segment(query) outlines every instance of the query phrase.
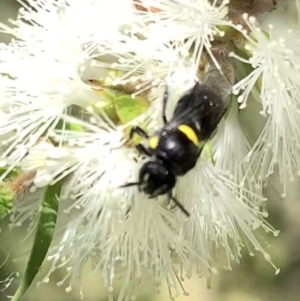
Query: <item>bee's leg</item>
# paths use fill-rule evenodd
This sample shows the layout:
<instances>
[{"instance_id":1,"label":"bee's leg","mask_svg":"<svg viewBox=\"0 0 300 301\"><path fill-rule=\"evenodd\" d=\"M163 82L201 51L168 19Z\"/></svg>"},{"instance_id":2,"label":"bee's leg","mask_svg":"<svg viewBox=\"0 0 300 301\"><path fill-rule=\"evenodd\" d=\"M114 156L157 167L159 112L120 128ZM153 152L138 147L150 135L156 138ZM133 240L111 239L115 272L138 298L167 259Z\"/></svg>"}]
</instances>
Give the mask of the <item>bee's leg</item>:
<instances>
[{"instance_id":1,"label":"bee's leg","mask_svg":"<svg viewBox=\"0 0 300 301\"><path fill-rule=\"evenodd\" d=\"M167 122L166 113L166 109L168 98L168 87L166 86L163 97L163 116L162 116L164 124L168 123Z\"/></svg>"},{"instance_id":2,"label":"bee's leg","mask_svg":"<svg viewBox=\"0 0 300 301\"><path fill-rule=\"evenodd\" d=\"M135 134L139 135L139 136L144 138L149 139L149 135L141 128L138 126L133 126L130 130L129 134L129 138L123 143L125 144L129 143L132 139L134 135Z\"/></svg>"},{"instance_id":3,"label":"bee's leg","mask_svg":"<svg viewBox=\"0 0 300 301\"><path fill-rule=\"evenodd\" d=\"M190 214L185 208L172 194L172 192L170 192L169 191L168 196L180 209L188 218L190 215Z\"/></svg>"},{"instance_id":4,"label":"bee's leg","mask_svg":"<svg viewBox=\"0 0 300 301\"><path fill-rule=\"evenodd\" d=\"M147 156L151 157L152 155L152 151L148 148L147 148L142 144L140 143L135 146L135 147L141 154L145 154Z\"/></svg>"},{"instance_id":5,"label":"bee's leg","mask_svg":"<svg viewBox=\"0 0 300 301\"><path fill-rule=\"evenodd\" d=\"M130 131L129 136L129 140L131 140L133 138L134 134L137 134L142 137L148 139L149 137L149 136L143 129L138 126L133 126Z\"/></svg>"}]
</instances>

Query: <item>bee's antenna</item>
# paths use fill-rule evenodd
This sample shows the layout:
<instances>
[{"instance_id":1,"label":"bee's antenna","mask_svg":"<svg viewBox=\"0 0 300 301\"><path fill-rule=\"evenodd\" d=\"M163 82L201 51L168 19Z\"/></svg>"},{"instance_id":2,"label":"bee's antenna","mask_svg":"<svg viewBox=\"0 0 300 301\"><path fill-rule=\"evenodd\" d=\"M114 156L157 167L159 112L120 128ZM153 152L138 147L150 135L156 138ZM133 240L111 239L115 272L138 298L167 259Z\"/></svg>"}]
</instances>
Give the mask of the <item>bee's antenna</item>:
<instances>
[{"instance_id":1,"label":"bee's antenna","mask_svg":"<svg viewBox=\"0 0 300 301\"><path fill-rule=\"evenodd\" d=\"M130 182L128 183L127 183L123 185L119 186L121 188L133 186L137 186L141 184L140 182Z\"/></svg>"},{"instance_id":2,"label":"bee's antenna","mask_svg":"<svg viewBox=\"0 0 300 301\"><path fill-rule=\"evenodd\" d=\"M163 117L163 123L165 124L167 123L166 112L166 108L168 100L168 84L167 86L166 84L165 89L163 96L163 114L162 119Z\"/></svg>"}]
</instances>

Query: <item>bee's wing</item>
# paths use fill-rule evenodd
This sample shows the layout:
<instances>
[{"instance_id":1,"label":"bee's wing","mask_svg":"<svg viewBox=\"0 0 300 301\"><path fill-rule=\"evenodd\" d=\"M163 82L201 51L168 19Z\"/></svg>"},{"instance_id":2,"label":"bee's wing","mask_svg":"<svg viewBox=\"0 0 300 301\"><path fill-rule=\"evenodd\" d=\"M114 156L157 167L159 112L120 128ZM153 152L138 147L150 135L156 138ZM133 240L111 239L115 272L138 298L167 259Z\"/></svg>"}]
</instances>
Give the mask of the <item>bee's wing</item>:
<instances>
[{"instance_id":1,"label":"bee's wing","mask_svg":"<svg viewBox=\"0 0 300 301\"><path fill-rule=\"evenodd\" d=\"M196 83L195 85L191 90L181 97L177 104L171 121L166 125L166 129L171 130L176 128L179 124L186 123L194 124L197 129L202 132L205 138L213 131L224 114L225 113L229 103L228 99L231 94L231 86L223 77L218 70L213 70L204 75L202 82L204 84Z\"/></svg>"},{"instance_id":2,"label":"bee's wing","mask_svg":"<svg viewBox=\"0 0 300 301\"><path fill-rule=\"evenodd\" d=\"M175 108L173 115L172 120L175 121L179 122L188 117L191 117L196 114L205 114L203 105L204 99L203 97L206 95L205 91L206 92L209 88L209 87L202 85L197 82L193 88L180 98ZM201 96L202 94L203 96L202 98Z\"/></svg>"},{"instance_id":3,"label":"bee's wing","mask_svg":"<svg viewBox=\"0 0 300 301\"><path fill-rule=\"evenodd\" d=\"M225 76L221 74L219 70L214 68L215 69L210 69L207 73L202 76L201 83L202 83L206 85L216 94L223 100L226 107L228 106L231 98L232 92L232 87L229 81Z\"/></svg>"}]
</instances>

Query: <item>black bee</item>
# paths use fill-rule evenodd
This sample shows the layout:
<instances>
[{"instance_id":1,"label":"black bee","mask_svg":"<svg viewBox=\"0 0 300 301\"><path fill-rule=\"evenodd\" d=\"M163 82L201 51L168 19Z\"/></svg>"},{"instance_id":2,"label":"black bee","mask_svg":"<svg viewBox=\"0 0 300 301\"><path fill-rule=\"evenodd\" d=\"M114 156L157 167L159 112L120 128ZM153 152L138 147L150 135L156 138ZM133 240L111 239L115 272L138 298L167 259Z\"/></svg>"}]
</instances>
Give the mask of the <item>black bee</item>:
<instances>
[{"instance_id":1,"label":"black bee","mask_svg":"<svg viewBox=\"0 0 300 301\"><path fill-rule=\"evenodd\" d=\"M175 108L172 118L168 122L166 116L166 108L168 97L167 89L164 94L163 103L163 120L164 124L163 128L152 136L150 136L141 128L137 126L132 127L129 136L129 141L137 134L148 140L148 145L140 144L136 144L136 149L140 152L152 158L143 165L139 172L139 182L129 183L122 186L123 187L138 185L140 190L149 196L149 198L154 198L160 195L167 194L170 199L174 201L188 217L189 213L183 206L172 194L172 190L175 186L177 177L185 175L189 171L195 166L200 155L204 145L216 128L227 109L227 105L223 97L225 92L228 96L231 89L229 84L221 75L218 70L212 70L206 74L202 84L197 82L193 88L180 98Z\"/></svg>"}]
</instances>

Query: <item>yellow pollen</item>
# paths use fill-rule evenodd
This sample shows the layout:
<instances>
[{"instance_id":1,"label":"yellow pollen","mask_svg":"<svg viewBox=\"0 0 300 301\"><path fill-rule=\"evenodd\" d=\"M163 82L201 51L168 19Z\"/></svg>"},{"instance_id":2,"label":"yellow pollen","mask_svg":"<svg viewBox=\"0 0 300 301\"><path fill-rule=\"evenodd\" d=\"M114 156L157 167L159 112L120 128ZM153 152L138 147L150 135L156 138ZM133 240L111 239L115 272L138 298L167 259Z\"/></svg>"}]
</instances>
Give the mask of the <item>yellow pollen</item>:
<instances>
[{"instance_id":1,"label":"yellow pollen","mask_svg":"<svg viewBox=\"0 0 300 301\"><path fill-rule=\"evenodd\" d=\"M154 137L150 137L148 141L149 148L154 149L156 149L157 146L159 141L159 137L157 136L152 136Z\"/></svg>"}]
</instances>

